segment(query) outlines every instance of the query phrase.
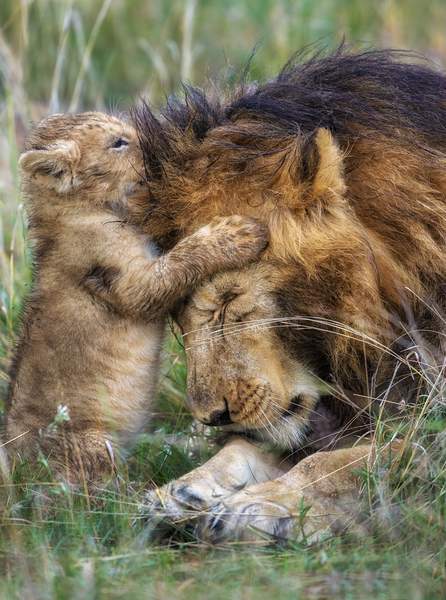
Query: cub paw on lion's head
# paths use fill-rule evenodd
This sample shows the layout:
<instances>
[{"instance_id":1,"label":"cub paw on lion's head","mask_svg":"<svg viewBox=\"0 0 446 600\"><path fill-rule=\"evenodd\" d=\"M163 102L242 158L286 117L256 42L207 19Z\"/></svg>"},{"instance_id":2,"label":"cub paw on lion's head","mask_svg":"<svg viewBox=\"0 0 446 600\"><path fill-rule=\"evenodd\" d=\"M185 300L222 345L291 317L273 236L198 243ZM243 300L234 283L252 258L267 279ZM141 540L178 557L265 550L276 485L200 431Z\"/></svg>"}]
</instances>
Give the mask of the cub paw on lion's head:
<instances>
[{"instance_id":1,"label":"cub paw on lion's head","mask_svg":"<svg viewBox=\"0 0 446 600\"><path fill-rule=\"evenodd\" d=\"M257 260L268 244L269 238L269 234L268 227L262 222L250 217L237 215L229 215L231 216L214 217L209 224L201 228L197 232L198 236L205 238L211 238L214 244L218 245L227 259L225 266L226 269L242 267L247 263Z\"/></svg>"}]
</instances>

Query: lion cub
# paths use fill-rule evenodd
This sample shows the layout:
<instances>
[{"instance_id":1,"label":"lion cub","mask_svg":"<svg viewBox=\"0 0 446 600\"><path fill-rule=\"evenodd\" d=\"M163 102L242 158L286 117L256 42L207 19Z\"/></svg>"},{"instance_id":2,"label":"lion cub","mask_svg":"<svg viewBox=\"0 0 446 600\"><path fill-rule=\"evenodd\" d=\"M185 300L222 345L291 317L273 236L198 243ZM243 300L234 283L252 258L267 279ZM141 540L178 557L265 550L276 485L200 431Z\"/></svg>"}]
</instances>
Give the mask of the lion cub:
<instances>
[{"instance_id":1,"label":"lion cub","mask_svg":"<svg viewBox=\"0 0 446 600\"><path fill-rule=\"evenodd\" d=\"M130 125L114 117L97 112L73 115L54 115L43 120L31 134L27 150L20 158L24 192L29 216L29 237L34 249L35 268L32 289L26 308L23 329L12 366L6 429L8 447L13 446L23 454L35 458L40 450L48 456L54 472L72 482L91 481L110 473L113 466L113 446L123 447L141 430L148 418L156 384L164 325L162 318L177 300L205 278L220 270L237 268L257 258L266 244L266 230L253 220L236 216L217 219L182 241L167 254L159 257L132 215L132 195L141 185L142 162L136 132Z\"/></svg>"}]
</instances>

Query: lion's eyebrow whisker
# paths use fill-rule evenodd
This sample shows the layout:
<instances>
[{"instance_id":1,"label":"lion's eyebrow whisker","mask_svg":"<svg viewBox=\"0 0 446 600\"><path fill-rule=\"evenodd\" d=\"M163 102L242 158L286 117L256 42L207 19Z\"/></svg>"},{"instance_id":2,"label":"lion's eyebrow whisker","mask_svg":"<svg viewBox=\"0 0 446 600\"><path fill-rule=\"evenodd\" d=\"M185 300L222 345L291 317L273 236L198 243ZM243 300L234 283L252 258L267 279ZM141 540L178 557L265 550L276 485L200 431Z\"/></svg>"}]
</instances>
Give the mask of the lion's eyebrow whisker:
<instances>
[{"instance_id":1,"label":"lion's eyebrow whisker","mask_svg":"<svg viewBox=\"0 0 446 600\"><path fill-rule=\"evenodd\" d=\"M332 334L336 334L357 341L361 341L369 346L385 353L392 357L399 362L409 368L412 373L427 379L427 372L422 373L403 357L384 344L364 333L356 330L349 326L336 321L320 317L316 318L301 316L293 317L282 317L262 319L235 324L225 327L224 336L229 337L245 331L254 330L261 326L261 330L275 329L288 326L314 330ZM223 336L221 326L208 333L207 337L197 341L194 345L214 341L218 341ZM313 327L306 322L327 325L339 331L335 331L319 327ZM404 335L396 337L393 343L397 343ZM434 367L426 362L426 366L430 371ZM304 324L299 323L295 324L295 321L300 321ZM203 331L201 328L194 331Z\"/></svg>"},{"instance_id":2,"label":"lion's eyebrow whisker","mask_svg":"<svg viewBox=\"0 0 446 600\"><path fill-rule=\"evenodd\" d=\"M242 331L264 325L269 325L275 323L284 324L295 323L296 321L304 323L308 322L313 323L319 323L325 325L329 325L341 330L348 332L353 333L362 338L367 338L370 340L382 345L382 343L376 340L367 334L339 321L322 317L311 317L304 315L297 315L290 317L270 317L261 319L249 320L231 324L225 326L225 332ZM210 336L221 333L221 325L210 326ZM184 337L192 333L203 331L203 327L201 327L187 332ZM401 335L395 338L394 343L405 336ZM446 337L446 333L438 332L442 337ZM417 331L423 332L426 330L412 330L412 334ZM406 335L411 333L407 330Z\"/></svg>"},{"instance_id":3,"label":"lion's eyebrow whisker","mask_svg":"<svg viewBox=\"0 0 446 600\"><path fill-rule=\"evenodd\" d=\"M345 328L345 331L357 335L348 335L314 326L307 326L303 327L298 325L297 327L308 330L312 330L330 333L336 335L340 335L349 339L358 339L365 342L370 346L387 352L395 358L405 361L399 355L383 344L372 338L367 339L369 336L356 331ZM220 339L236 335L244 331L254 328L258 326L247 327L238 331L226 333L226 331L224 336L220 333L217 335L211 335L206 338L199 339L199 340L190 346L185 347L187 350L199 345ZM264 330L286 327L290 327L289 322L284 324L276 324L267 327L263 327Z\"/></svg>"},{"instance_id":4,"label":"lion's eyebrow whisker","mask_svg":"<svg viewBox=\"0 0 446 600\"><path fill-rule=\"evenodd\" d=\"M262 330L266 330L289 327L296 327L301 329L310 330L327 333L355 341L359 341L371 348L378 350L391 357L408 368L410 372L429 382L429 384L433 384L432 380L427 379L427 373L421 370L402 356L384 344L364 333L356 330L348 326L340 324L335 321L320 319L314 319L306 317L293 317L285 319L281 318L273 319L268 319L269 323L275 323L270 326L262 326ZM200 345L237 335L242 332L257 328L259 324L255 323L253 325L244 327L234 331L225 332L224 337L222 333L208 335L207 338L200 339L184 349L188 351ZM317 323L321 322L340 331L335 331L312 325L302 325L288 322L296 319ZM397 340L402 336L398 336ZM267 322L264 319L263 323Z\"/></svg>"}]
</instances>

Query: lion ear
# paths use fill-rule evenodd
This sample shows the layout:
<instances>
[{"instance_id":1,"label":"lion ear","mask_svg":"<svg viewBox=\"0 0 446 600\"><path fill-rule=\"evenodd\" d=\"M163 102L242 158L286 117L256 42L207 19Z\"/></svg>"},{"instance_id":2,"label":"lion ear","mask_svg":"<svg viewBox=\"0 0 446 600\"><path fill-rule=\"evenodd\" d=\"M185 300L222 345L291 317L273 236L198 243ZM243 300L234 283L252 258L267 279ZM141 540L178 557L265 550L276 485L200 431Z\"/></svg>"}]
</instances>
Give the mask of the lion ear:
<instances>
[{"instance_id":1,"label":"lion ear","mask_svg":"<svg viewBox=\"0 0 446 600\"><path fill-rule=\"evenodd\" d=\"M308 138L305 141L301 148L299 166L299 180L305 184L311 196L317 199L329 195L342 195L345 191L345 184L343 174L343 155L338 145L329 130L323 128L319 128Z\"/></svg>"},{"instance_id":2,"label":"lion ear","mask_svg":"<svg viewBox=\"0 0 446 600\"><path fill-rule=\"evenodd\" d=\"M52 144L42 148L37 148L27 151L20 156L19 165L23 174L37 179L48 187L55 190L59 193L67 193L76 187L77 180L76 175L80 157L80 149L77 143L72 140L60 140Z\"/></svg>"}]
</instances>

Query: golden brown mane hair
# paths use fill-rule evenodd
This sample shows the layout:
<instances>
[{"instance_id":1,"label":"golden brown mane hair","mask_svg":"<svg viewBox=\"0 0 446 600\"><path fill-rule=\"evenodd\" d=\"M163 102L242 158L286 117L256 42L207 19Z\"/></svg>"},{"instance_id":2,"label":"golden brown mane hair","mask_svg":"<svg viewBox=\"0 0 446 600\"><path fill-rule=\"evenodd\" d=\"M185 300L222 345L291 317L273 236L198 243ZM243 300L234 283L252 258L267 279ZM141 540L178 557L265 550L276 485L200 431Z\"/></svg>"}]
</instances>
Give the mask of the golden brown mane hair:
<instances>
[{"instance_id":1,"label":"golden brown mane hair","mask_svg":"<svg viewBox=\"0 0 446 600\"><path fill-rule=\"evenodd\" d=\"M386 382L394 371L396 356L413 357L414 347L426 354L416 364L441 359L444 324L446 265L446 76L411 54L394 51L371 51L354 55L342 48L328 56L292 60L273 81L260 85L242 87L227 101L219 101L194 88L186 87L184 100L171 99L159 118L143 103L134 113L144 157L149 190L140 207L146 230L165 248L213 215L235 212L255 215L269 223L273 235L268 259L276 263L278 303L284 316L300 315L325 319L325 331L307 334L287 333L290 344L326 366L323 376L335 375L346 387L364 392L366 379L380 366ZM361 334L341 332L334 323L344 323ZM369 347L364 373L364 343Z\"/></svg>"}]
</instances>

